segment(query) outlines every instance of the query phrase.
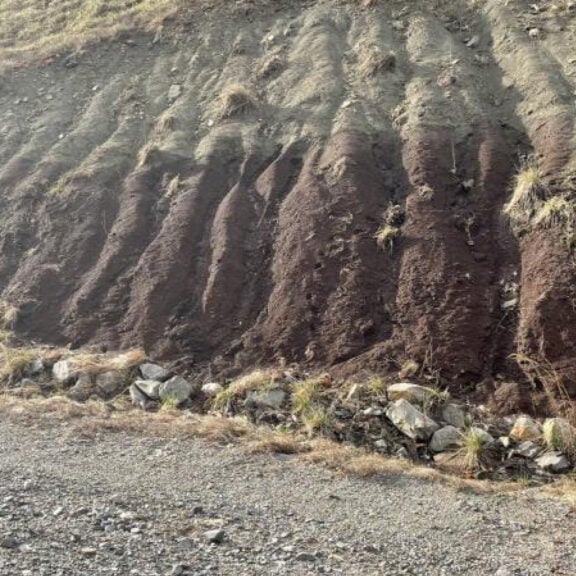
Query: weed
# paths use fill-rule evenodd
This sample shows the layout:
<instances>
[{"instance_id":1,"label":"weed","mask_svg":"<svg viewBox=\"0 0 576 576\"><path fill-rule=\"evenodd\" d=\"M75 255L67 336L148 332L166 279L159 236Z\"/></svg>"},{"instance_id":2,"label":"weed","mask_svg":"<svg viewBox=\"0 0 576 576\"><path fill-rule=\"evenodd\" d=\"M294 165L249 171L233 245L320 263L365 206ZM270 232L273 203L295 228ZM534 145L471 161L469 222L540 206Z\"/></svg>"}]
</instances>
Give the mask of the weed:
<instances>
[{"instance_id":1,"label":"weed","mask_svg":"<svg viewBox=\"0 0 576 576\"><path fill-rule=\"evenodd\" d=\"M178 408L179 403L178 398L172 395L169 395L163 399L161 404L160 409L164 411L172 411Z\"/></svg>"},{"instance_id":2,"label":"weed","mask_svg":"<svg viewBox=\"0 0 576 576\"><path fill-rule=\"evenodd\" d=\"M576 432L567 421L560 419L554 418L546 420L543 426L542 433L543 439L548 449L561 451L573 456L576 452Z\"/></svg>"},{"instance_id":3,"label":"weed","mask_svg":"<svg viewBox=\"0 0 576 576\"><path fill-rule=\"evenodd\" d=\"M408 360L404 362L398 374L399 378L404 379L413 377L417 375L420 369L419 363L414 360Z\"/></svg>"},{"instance_id":4,"label":"weed","mask_svg":"<svg viewBox=\"0 0 576 576\"><path fill-rule=\"evenodd\" d=\"M459 450L463 458L463 464L466 470L471 471L477 470L482 467L485 455L486 441L485 434L481 430L474 428L468 428L463 434L463 447Z\"/></svg>"},{"instance_id":5,"label":"weed","mask_svg":"<svg viewBox=\"0 0 576 576\"><path fill-rule=\"evenodd\" d=\"M239 397L244 397L248 392L252 391L269 389L275 383L275 372L270 369L258 369L234 381L226 388L220 391L213 400L212 408L216 411L220 411L225 410L233 399Z\"/></svg>"},{"instance_id":6,"label":"weed","mask_svg":"<svg viewBox=\"0 0 576 576\"><path fill-rule=\"evenodd\" d=\"M218 115L219 119L229 119L244 114L257 107L257 99L246 87L240 84L232 84L225 89L222 94L220 104L220 109Z\"/></svg>"},{"instance_id":7,"label":"weed","mask_svg":"<svg viewBox=\"0 0 576 576\"><path fill-rule=\"evenodd\" d=\"M6 345L11 341L14 336L14 334L11 330L1 329L0 330L0 344Z\"/></svg>"},{"instance_id":8,"label":"weed","mask_svg":"<svg viewBox=\"0 0 576 576\"><path fill-rule=\"evenodd\" d=\"M26 371L38 356L37 351L33 349L25 348L12 348L4 345L0 345L0 382L14 382L21 378L25 375Z\"/></svg>"},{"instance_id":9,"label":"weed","mask_svg":"<svg viewBox=\"0 0 576 576\"><path fill-rule=\"evenodd\" d=\"M329 430L332 424L332 417L324 407L318 405L314 405L306 409L301 416L303 425L305 430L309 436L313 436L317 432L321 433Z\"/></svg>"},{"instance_id":10,"label":"weed","mask_svg":"<svg viewBox=\"0 0 576 576\"><path fill-rule=\"evenodd\" d=\"M370 379L367 384L370 391L376 396L380 396L384 395L386 390L387 384L383 378L374 376Z\"/></svg>"},{"instance_id":11,"label":"weed","mask_svg":"<svg viewBox=\"0 0 576 576\"><path fill-rule=\"evenodd\" d=\"M389 249L392 253L396 239L400 236L400 228L399 228L385 224L386 225L381 226L377 232L374 237L379 247L383 249Z\"/></svg>"},{"instance_id":12,"label":"weed","mask_svg":"<svg viewBox=\"0 0 576 576\"><path fill-rule=\"evenodd\" d=\"M19 312L19 308L15 305L9 302L4 300L0 300L0 327L6 329L12 329L14 326L17 320Z\"/></svg>"},{"instance_id":13,"label":"weed","mask_svg":"<svg viewBox=\"0 0 576 576\"><path fill-rule=\"evenodd\" d=\"M212 408L214 411L221 412L227 409L230 403L236 395L235 391L231 386L225 388L218 392L214 399L212 404Z\"/></svg>"},{"instance_id":14,"label":"weed","mask_svg":"<svg viewBox=\"0 0 576 576\"><path fill-rule=\"evenodd\" d=\"M322 392L322 387L317 379L309 379L297 383L292 393L292 406L295 414L301 415L311 410L314 406L320 397Z\"/></svg>"}]
</instances>

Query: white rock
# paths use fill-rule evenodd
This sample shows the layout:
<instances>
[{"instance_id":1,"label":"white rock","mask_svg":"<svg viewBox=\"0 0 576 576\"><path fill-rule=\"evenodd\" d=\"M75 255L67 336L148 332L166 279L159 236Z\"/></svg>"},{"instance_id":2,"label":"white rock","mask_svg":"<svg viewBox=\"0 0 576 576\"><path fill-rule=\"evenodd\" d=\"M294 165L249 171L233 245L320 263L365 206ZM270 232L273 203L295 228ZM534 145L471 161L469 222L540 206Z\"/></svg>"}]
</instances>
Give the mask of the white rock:
<instances>
[{"instance_id":1,"label":"white rock","mask_svg":"<svg viewBox=\"0 0 576 576\"><path fill-rule=\"evenodd\" d=\"M139 366L139 370L144 380L152 380L160 382L167 380L171 373L163 367L156 364L150 363L145 363Z\"/></svg>"},{"instance_id":2,"label":"white rock","mask_svg":"<svg viewBox=\"0 0 576 576\"><path fill-rule=\"evenodd\" d=\"M566 456L559 452L551 451L553 452L548 452L535 459L535 463L544 471L556 473L560 473L568 471L572 466Z\"/></svg>"},{"instance_id":3,"label":"white rock","mask_svg":"<svg viewBox=\"0 0 576 576\"><path fill-rule=\"evenodd\" d=\"M443 407L441 415L443 420L448 424L457 428L464 428L466 424L466 413L464 409L460 406L455 404L448 404Z\"/></svg>"},{"instance_id":4,"label":"white rock","mask_svg":"<svg viewBox=\"0 0 576 576\"><path fill-rule=\"evenodd\" d=\"M175 376L160 385L159 391L160 399L162 400L173 399L178 406L190 398L195 391L195 387L189 382L181 376Z\"/></svg>"},{"instance_id":5,"label":"white rock","mask_svg":"<svg viewBox=\"0 0 576 576\"><path fill-rule=\"evenodd\" d=\"M386 391L388 399L392 402L402 399L414 403L423 403L430 394L429 390L422 386L410 383L397 383L389 386Z\"/></svg>"},{"instance_id":6,"label":"white rock","mask_svg":"<svg viewBox=\"0 0 576 576\"><path fill-rule=\"evenodd\" d=\"M52 369L52 373L55 379L59 382L67 382L71 380L77 376L78 372L77 368L71 365L71 363L66 360L60 360L54 364Z\"/></svg>"},{"instance_id":7,"label":"white rock","mask_svg":"<svg viewBox=\"0 0 576 576\"><path fill-rule=\"evenodd\" d=\"M433 435L429 446L432 451L437 452L444 452L462 445L463 436L461 432L455 427L451 425L448 425L436 431Z\"/></svg>"},{"instance_id":8,"label":"white rock","mask_svg":"<svg viewBox=\"0 0 576 576\"><path fill-rule=\"evenodd\" d=\"M178 84L174 84L170 86L168 93L168 100L173 101L180 97L180 96L182 92L182 86Z\"/></svg>"},{"instance_id":9,"label":"white rock","mask_svg":"<svg viewBox=\"0 0 576 576\"><path fill-rule=\"evenodd\" d=\"M540 427L537 422L528 416L518 416L510 433L510 437L516 441L537 440L541 437L541 432Z\"/></svg>"},{"instance_id":10,"label":"white rock","mask_svg":"<svg viewBox=\"0 0 576 576\"><path fill-rule=\"evenodd\" d=\"M249 392L245 401L245 406L248 408L265 408L280 409L286 398L286 393L281 389L272 389L270 390L258 390Z\"/></svg>"},{"instance_id":11,"label":"white rock","mask_svg":"<svg viewBox=\"0 0 576 576\"><path fill-rule=\"evenodd\" d=\"M396 427L409 437L415 440L428 440L439 427L437 423L427 416L422 413L403 398L394 402L387 407L386 415Z\"/></svg>"},{"instance_id":12,"label":"white rock","mask_svg":"<svg viewBox=\"0 0 576 576\"><path fill-rule=\"evenodd\" d=\"M536 457L541 451L541 448L533 442L528 440L523 442L517 447L515 448L514 452L519 455L525 458L532 459Z\"/></svg>"},{"instance_id":13,"label":"white rock","mask_svg":"<svg viewBox=\"0 0 576 576\"><path fill-rule=\"evenodd\" d=\"M223 390L223 386L220 384L215 382L211 382L203 385L201 389L202 393L207 396L212 397L216 396Z\"/></svg>"}]
</instances>

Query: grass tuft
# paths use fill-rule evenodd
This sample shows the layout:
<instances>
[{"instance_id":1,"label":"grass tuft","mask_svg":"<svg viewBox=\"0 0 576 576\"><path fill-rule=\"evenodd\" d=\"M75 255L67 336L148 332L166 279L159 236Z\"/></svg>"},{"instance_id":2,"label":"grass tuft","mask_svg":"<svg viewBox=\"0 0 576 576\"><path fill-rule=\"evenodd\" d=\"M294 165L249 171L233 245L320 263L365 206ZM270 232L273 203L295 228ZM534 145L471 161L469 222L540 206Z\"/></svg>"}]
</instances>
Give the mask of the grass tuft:
<instances>
[{"instance_id":1,"label":"grass tuft","mask_svg":"<svg viewBox=\"0 0 576 576\"><path fill-rule=\"evenodd\" d=\"M218 116L221 120L226 119L230 119L245 114L250 111L257 108L257 100L250 90L240 84L231 84L223 92L221 98Z\"/></svg>"}]
</instances>

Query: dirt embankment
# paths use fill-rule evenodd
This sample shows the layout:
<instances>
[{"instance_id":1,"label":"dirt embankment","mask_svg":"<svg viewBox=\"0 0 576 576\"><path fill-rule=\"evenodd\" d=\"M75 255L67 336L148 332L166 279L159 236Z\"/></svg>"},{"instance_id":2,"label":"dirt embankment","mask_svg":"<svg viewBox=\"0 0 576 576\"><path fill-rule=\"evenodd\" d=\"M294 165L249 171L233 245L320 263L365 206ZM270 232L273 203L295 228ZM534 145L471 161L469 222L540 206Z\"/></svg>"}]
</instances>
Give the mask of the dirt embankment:
<instances>
[{"instance_id":1,"label":"dirt embankment","mask_svg":"<svg viewBox=\"0 0 576 576\"><path fill-rule=\"evenodd\" d=\"M505 211L522 157L532 154L546 198L558 197L572 207L570 178L574 167L576 20L568 5L534 7L528 1L380 2L370 6L336 2L245 2L205 12L183 32L131 36L4 74L0 89L0 287L2 303L17 334L39 340L119 347L140 344L152 355L186 359L190 366L209 366L213 373L283 359L321 366L383 370L412 359L461 385L473 386L485 378L517 376L517 367L509 355L519 352L548 363L576 381L576 301L571 219L555 211L550 219L534 218L515 235Z\"/></svg>"}]
</instances>

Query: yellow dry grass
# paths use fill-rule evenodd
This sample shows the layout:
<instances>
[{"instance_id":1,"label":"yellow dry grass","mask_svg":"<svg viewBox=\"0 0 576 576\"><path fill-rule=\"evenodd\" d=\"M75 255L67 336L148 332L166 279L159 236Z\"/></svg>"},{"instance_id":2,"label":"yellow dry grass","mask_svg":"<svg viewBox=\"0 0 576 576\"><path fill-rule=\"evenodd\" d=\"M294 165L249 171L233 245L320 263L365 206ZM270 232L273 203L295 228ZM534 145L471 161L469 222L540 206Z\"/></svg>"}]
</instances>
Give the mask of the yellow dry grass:
<instances>
[{"instance_id":1,"label":"yellow dry grass","mask_svg":"<svg viewBox=\"0 0 576 576\"><path fill-rule=\"evenodd\" d=\"M0 62L16 65L40 57L46 58L59 51L79 48L87 43L113 37L124 31L136 29L160 31L166 19L175 16L187 7L187 3L182 0L4 0L0 5Z\"/></svg>"}]
</instances>

